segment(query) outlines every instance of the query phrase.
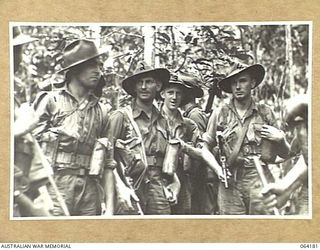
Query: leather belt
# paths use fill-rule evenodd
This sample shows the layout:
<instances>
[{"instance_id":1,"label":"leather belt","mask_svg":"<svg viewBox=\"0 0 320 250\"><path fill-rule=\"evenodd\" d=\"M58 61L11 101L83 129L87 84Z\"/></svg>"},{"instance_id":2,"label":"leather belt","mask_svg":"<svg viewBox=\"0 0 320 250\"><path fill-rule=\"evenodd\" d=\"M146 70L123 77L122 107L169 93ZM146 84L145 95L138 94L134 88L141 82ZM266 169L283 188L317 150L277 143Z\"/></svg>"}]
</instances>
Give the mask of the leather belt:
<instances>
[{"instance_id":1,"label":"leather belt","mask_svg":"<svg viewBox=\"0 0 320 250\"><path fill-rule=\"evenodd\" d=\"M163 163L163 157L153 156L146 156L147 160L147 165L149 166L162 167Z\"/></svg>"},{"instance_id":2,"label":"leather belt","mask_svg":"<svg viewBox=\"0 0 320 250\"><path fill-rule=\"evenodd\" d=\"M62 175L71 175L84 176L88 175L89 171L88 169L82 168L77 169L67 168L54 168L54 172Z\"/></svg>"},{"instance_id":3,"label":"leather belt","mask_svg":"<svg viewBox=\"0 0 320 250\"><path fill-rule=\"evenodd\" d=\"M241 147L241 151L244 157L245 156L252 155L261 154L261 147L259 147L256 145L246 144Z\"/></svg>"},{"instance_id":4,"label":"leather belt","mask_svg":"<svg viewBox=\"0 0 320 250\"><path fill-rule=\"evenodd\" d=\"M61 152L61 151L57 153L56 160L56 164L69 164L78 165L82 167L88 168L90 167L91 155L85 155L73 153L69 153Z\"/></svg>"}]
</instances>

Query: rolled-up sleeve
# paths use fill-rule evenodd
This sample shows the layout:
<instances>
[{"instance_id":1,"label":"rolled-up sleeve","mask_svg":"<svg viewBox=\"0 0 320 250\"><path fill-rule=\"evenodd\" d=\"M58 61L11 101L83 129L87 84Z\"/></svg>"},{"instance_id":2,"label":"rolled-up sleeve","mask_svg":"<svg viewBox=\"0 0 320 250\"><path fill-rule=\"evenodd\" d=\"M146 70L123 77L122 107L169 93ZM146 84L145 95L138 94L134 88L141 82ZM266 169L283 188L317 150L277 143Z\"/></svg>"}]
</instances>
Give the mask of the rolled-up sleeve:
<instances>
[{"instance_id":1,"label":"rolled-up sleeve","mask_svg":"<svg viewBox=\"0 0 320 250\"><path fill-rule=\"evenodd\" d=\"M109 150L108 153L106 162L105 167L105 168L112 169L114 169L116 165L114 154L114 149L116 140L123 137L124 131L123 133L124 123L124 118L123 114L119 111L115 111L110 115L106 126L105 133L105 137L107 137L111 144L110 152Z\"/></svg>"},{"instance_id":2,"label":"rolled-up sleeve","mask_svg":"<svg viewBox=\"0 0 320 250\"><path fill-rule=\"evenodd\" d=\"M215 146L216 142L215 137L216 137L217 123L217 118L219 113L219 109L216 110L216 111L212 113L209 119L206 131L202 136L202 140L208 145L209 149L213 148Z\"/></svg>"}]
</instances>

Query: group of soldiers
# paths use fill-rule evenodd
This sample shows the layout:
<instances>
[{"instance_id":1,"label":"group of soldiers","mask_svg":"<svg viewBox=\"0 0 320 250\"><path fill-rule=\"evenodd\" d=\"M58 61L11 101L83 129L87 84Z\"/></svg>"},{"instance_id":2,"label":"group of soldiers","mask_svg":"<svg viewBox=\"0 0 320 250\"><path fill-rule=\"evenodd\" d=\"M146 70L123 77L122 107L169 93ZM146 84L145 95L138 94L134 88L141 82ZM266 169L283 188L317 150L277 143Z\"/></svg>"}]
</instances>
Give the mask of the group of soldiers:
<instances>
[{"instance_id":1,"label":"group of soldiers","mask_svg":"<svg viewBox=\"0 0 320 250\"><path fill-rule=\"evenodd\" d=\"M133 74L122 81L122 88L133 98L131 105L109 112L107 107L99 101L106 82L101 72L101 63L99 56L106 52L99 50L91 40L79 39L66 46L63 52L63 67L58 73L64 76L63 82L50 91L41 91L31 106L21 105L15 100L14 144L14 216L92 216L137 215L253 215L284 214L283 210L294 194L298 195L295 214L308 214L308 117L308 101L305 96L298 96L289 103L284 121L295 131L295 146L289 145L284 132L277 127L277 121L271 108L254 100L251 92L264 80L265 68L260 64L249 65L234 63L229 75L218 83L219 88L232 96L229 103L222 104L208 117L195 102L205 94L196 77L185 72L173 73L164 68L152 68L144 62L139 62ZM35 41L31 37L21 34L16 26L13 41L15 72L19 67L23 45ZM293 157L297 159L281 179L274 179L269 167L280 158L285 160ZM38 204L39 196L44 201Z\"/></svg>"}]
</instances>

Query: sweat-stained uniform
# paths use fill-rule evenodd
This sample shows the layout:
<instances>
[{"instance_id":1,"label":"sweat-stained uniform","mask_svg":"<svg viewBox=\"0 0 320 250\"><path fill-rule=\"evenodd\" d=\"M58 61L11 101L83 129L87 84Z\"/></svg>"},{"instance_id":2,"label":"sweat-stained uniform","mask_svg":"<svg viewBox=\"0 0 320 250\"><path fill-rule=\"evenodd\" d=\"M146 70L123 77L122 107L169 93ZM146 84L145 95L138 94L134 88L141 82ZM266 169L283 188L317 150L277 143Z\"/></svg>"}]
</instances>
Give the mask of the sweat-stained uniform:
<instances>
[{"instance_id":1,"label":"sweat-stained uniform","mask_svg":"<svg viewBox=\"0 0 320 250\"><path fill-rule=\"evenodd\" d=\"M203 137L204 141L208 144L209 148L216 146L216 142L217 128L222 131L224 146L227 156L227 160L235 146L245 122L249 118L249 125L235 162L230 168L232 176L229 180L229 187L225 188L223 183L220 182L219 189L218 198L220 213L224 215L267 214L266 209L263 207L261 198L259 196L262 186L259 176L252 160L247 165L242 158L252 155L261 155L262 144L262 140L258 133L255 132L254 123L271 125L276 127L276 122L275 117L271 109L265 105L256 104L253 98L249 108L242 120L237 113L232 98L229 104L225 104L219 109L212 114L209 120L207 130ZM269 182L274 179L266 164L262 163L264 166L264 170L266 177ZM280 145L274 142L274 146L280 150Z\"/></svg>"},{"instance_id":2,"label":"sweat-stained uniform","mask_svg":"<svg viewBox=\"0 0 320 250\"><path fill-rule=\"evenodd\" d=\"M181 152L179 155L177 170L177 175L180 181L181 185L180 191L178 197L178 203L173 208L173 214L191 214L191 200L192 186L190 173L193 167L193 161L186 155ZM163 109L161 109L161 114L166 118L168 126L169 132L169 139L181 138L184 142L191 143L194 147L199 137L199 131L197 125L190 119L183 117L179 110L174 120L170 120L166 115Z\"/></svg>"},{"instance_id":3,"label":"sweat-stained uniform","mask_svg":"<svg viewBox=\"0 0 320 250\"><path fill-rule=\"evenodd\" d=\"M141 206L144 214L165 214L167 215L171 213L171 208L168 200L164 192L164 186L171 182L172 178L162 172L163 161L165 156L166 151L168 134L166 121L155 106L152 106L152 111L148 114L133 101L131 106L132 116L140 131L145 149L145 153L147 160L147 168L142 182L137 191ZM127 114L122 108L113 112L110 116L110 120L107 131L109 138L113 137L115 147L114 156L119 165L119 150L118 144L125 145L131 149L127 154L133 153L133 156L125 167L125 174L134 180L133 182L143 174L143 168L138 167L141 162L141 157L138 136Z\"/></svg>"},{"instance_id":4,"label":"sweat-stained uniform","mask_svg":"<svg viewBox=\"0 0 320 250\"><path fill-rule=\"evenodd\" d=\"M80 103L76 99L69 90L67 86L42 94L35 100L34 107L40 118L40 123L36 131L38 139L44 152L53 166L54 175L54 179L59 190L65 201L71 215L82 215L86 216L95 215L99 215L101 211L101 204L104 194L98 178L88 175L92 153L96 140L106 134L105 131L107 125L108 119L104 106L99 103L99 98L90 92L88 98ZM52 186L48 186L48 190L54 204L53 215L57 216L64 215Z\"/></svg>"}]
</instances>

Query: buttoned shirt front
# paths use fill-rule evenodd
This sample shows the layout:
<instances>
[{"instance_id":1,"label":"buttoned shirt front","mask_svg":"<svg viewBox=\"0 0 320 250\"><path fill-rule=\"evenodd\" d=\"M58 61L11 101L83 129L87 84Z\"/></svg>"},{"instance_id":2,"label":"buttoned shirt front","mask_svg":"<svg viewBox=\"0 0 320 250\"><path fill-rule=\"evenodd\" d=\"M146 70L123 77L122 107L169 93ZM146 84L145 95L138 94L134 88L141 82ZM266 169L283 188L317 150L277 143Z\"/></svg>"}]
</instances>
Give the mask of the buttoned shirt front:
<instances>
[{"instance_id":1,"label":"buttoned shirt front","mask_svg":"<svg viewBox=\"0 0 320 250\"><path fill-rule=\"evenodd\" d=\"M181 111L177 110L175 117L171 118L170 119L164 111L163 107L160 108L162 116L166 119L168 125L169 137L171 139L179 138L187 142L191 142L195 144L199 136L199 130L196 123L190 119L182 116Z\"/></svg>"},{"instance_id":2,"label":"buttoned shirt front","mask_svg":"<svg viewBox=\"0 0 320 250\"><path fill-rule=\"evenodd\" d=\"M164 157L166 149L167 141L166 141L168 137L166 120L162 116L159 111L154 105L148 113L142 108L137 105L135 100L131 106L133 118L137 125L141 134L144 145L146 155L151 157L151 155ZM110 121L108 127L108 138L112 137L115 141L119 139L126 141L138 136L137 135L131 123L124 111L120 109L113 112L110 116Z\"/></svg>"},{"instance_id":3,"label":"buttoned shirt front","mask_svg":"<svg viewBox=\"0 0 320 250\"><path fill-rule=\"evenodd\" d=\"M108 119L105 113L102 112L99 102L99 98L90 92L87 98L80 102L77 100L69 90L67 86L65 87L45 93L41 94L34 104L36 111L40 118L40 124L36 132L40 137L40 141L53 140L59 137L59 150L66 152L71 152L79 154L90 155L92 152L96 139L102 136L105 132Z\"/></svg>"}]
</instances>

